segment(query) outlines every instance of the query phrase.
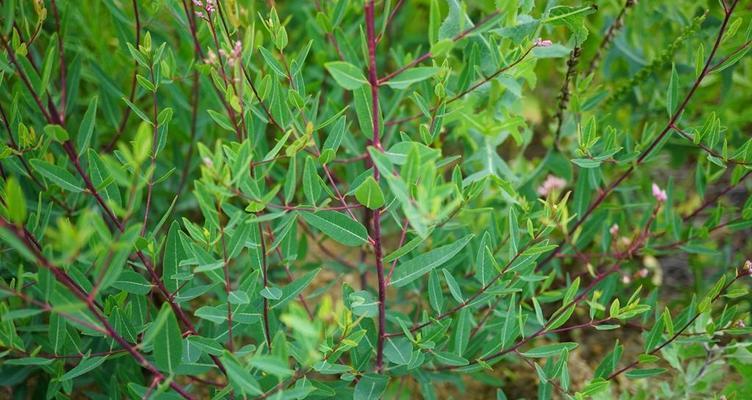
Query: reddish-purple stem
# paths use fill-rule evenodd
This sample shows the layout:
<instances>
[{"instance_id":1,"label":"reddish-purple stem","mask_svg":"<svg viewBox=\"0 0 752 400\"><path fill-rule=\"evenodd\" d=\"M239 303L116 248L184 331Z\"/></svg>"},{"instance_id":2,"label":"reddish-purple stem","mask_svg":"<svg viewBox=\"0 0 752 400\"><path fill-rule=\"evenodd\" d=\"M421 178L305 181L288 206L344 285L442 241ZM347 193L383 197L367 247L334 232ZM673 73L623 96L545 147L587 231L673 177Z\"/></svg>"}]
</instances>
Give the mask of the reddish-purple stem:
<instances>
[{"instance_id":1,"label":"reddish-purple stem","mask_svg":"<svg viewBox=\"0 0 752 400\"><path fill-rule=\"evenodd\" d=\"M386 335L385 327L386 323L386 281L384 271L381 237L381 217L382 207L373 211L372 222L373 240L372 244L374 249L378 283L379 308L378 313L378 329L376 371L381 373L383 369L383 359L384 343ZM372 104L373 137L372 144L377 151L383 151L380 139L379 106L379 81L377 73L376 56L376 46L374 4L374 0L369 0L365 6L365 17L369 58L369 82L371 90ZM377 183L380 179L378 168L373 168L373 176Z\"/></svg>"}]
</instances>

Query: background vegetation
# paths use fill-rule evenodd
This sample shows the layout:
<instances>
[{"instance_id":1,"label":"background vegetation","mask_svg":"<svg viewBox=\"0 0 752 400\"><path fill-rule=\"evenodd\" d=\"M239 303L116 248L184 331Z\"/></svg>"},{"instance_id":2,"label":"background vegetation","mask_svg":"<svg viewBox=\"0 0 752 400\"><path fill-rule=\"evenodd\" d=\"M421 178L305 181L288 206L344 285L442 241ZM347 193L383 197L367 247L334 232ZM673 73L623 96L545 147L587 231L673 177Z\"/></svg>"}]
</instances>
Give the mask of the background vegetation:
<instances>
[{"instance_id":1,"label":"background vegetation","mask_svg":"<svg viewBox=\"0 0 752 400\"><path fill-rule=\"evenodd\" d=\"M750 47L752 3L743 0L607 1L461 0L142 0L0 0L0 240L0 398L357 398L597 398L747 398L752 392L749 315L751 198L749 194L752 155Z\"/></svg>"}]
</instances>

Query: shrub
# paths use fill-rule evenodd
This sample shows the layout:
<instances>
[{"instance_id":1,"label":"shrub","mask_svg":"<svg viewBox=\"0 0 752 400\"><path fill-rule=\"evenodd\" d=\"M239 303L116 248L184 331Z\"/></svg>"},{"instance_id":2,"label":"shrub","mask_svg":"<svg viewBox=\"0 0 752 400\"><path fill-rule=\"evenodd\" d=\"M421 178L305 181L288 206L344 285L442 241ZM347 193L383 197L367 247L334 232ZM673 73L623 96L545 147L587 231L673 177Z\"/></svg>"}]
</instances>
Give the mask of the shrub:
<instances>
[{"instance_id":1,"label":"shrub","mask_svg":"<svg viewBox=\"0 0 752 400\"><path fill-rule=\"evenodd\" d=\"M0 115L3 126L0 291L0 381L8 398L435 398L439 397L638 398L742 398L752 392L748 285L752 202L748 195L752 142L749 138L750 6L741 0L655 2L630 0L587 2L417 0L307 1L168 0L79 2L1 0Z\"/></svg>"}]
</instances>

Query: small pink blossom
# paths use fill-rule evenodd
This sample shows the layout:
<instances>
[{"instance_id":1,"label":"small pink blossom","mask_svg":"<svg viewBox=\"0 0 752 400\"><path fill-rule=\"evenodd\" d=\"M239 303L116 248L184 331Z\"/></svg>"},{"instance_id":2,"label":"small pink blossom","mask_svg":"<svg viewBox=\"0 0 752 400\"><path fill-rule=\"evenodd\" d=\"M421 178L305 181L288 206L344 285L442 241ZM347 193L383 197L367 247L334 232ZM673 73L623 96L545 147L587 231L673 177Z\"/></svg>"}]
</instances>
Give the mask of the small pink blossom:
<instances>
[{"instance_id":1,"label":"small pink blossom","mask_svg":"<svg viewBox=\"0 0 752 400\"><path fill-rule=\"evenodd\" d=\"M216 9L216 0L206 0L205 4L200 0L193 0L193 3L195 7L201 8L203 9L209 14L213 13ZM205 14L198 12L197 13L198 16L203 18Z\"/></svg>"},{"instance_id":2,"label":"small pink blossom","mask_svg":"<svg viewBox=\"0 0 752 400\"><path fill-rule=\"evenodd\" d=\"M666 191L662 189L655 183L653 183L652 186L652 194L655 199L659 202L662 203L666 201L667 201L667 196Z\"/></svg>"},{"instance_id":3,"label":"small pink blossom","mask_svg":"<svg viewBox=\"0 0 752 400\"><path fill-rule=\"evenodd\" d=\"M207 64L216 64L218 60L218 58L215 52L211 49L209 49L207 54L208 54L204 61Z\"/></svg>"},{"instance_id":4,"label":"small pink blossom","mask_svg":"<svg viewBox=\"0 0 752 400\"><path fill-rule=\"evenodd\" d=\"M242 53L242 45L241 41L236 41L234 47L231 52L227 56L228 61L231 65L235 65L240 61Z\"/></svg>"},{"instance_id":5,"label":"small pink blossom","mask_svg":"<svg viewBox=\"0 0 752 400\"><path fill-rule=\"evenodd\" d=\"M550 40L546 40L539 38L535 40L535 46L540 47L549 47L554 43Z\"/></svg>"},{"instance_id":6,"label":"small pink blossom","mask_svg":"<svg viewBox=\"0 0 752 400\"><path fill-rule=\"evenodd\" d=\"M546 179L541 186L538 187L537 192L539 195L544 197L556 190L562 189L566 186L567 182L563 179L552 175L548 175Z\"/></svg>"},{"instance_id":7,"label":"small pink blossom","mask_svg":"<svg viewBox=\"0 0 752 400\"><path fill-rule=\"evenodd\" d=\"M630 284L632 280L631 279L628 275L623 275L622 278L622 283L626 284Z\"/></svg>"},{"instance_id":8,"label":"small pink blossom","mask_svg":"<svg viewBox=\"0 0 752 400\"><path fill-rule=\"evenodd\" d=\"M216 9L216 0L206 0L206 4L205 8L206 10L209 14L213 13Z\"/></svg>"},{"instance_id":9,"label":"small pink blossom","mask_svg":"<svg viewBox=\"0 0 752 400\"><path fill-rule=\"evenodd\" d=\"M647 277L649 273L648 269L644 268L642 268L637 272L637 276L641 278L643 278Z\"/></svg>"},{"instance_id":10,"label":"small pink blossom","mask_svg":"<svg viewBox=\"0 0 752 400\"><path fill-rule=\"evenodd\" d=\"M619 232L619 225L617 224L613 224L609 230L610 234L613 236L617 236Z\"/></svg>"}]
</instances>

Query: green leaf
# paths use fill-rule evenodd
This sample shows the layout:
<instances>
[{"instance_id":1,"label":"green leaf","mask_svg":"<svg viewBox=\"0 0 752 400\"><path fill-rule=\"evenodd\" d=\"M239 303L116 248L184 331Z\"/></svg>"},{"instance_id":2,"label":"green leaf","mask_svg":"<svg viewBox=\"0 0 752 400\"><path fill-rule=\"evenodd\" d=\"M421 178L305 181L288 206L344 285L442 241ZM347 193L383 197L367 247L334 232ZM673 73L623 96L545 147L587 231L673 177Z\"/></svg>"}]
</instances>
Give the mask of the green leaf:
<instances>
[{"instance_id":1,"label":"green leaf","mask_svg":"<svg viewBox=\"0 0 752 400\"><path fill-rule=\"evenodd\" d=\"M378 316L378 306L379 302L371 292L365 290L362 290L351 293L348 297L350 303L350 307L353 313L358 316L364 316L368 318L372 318Z\"/></svg>"},{"instance_id":2,"label":"green leaf","mask_svg":"<svg viewBox=\"0 0 752 400\"><path fill-rule=\"evenodd\" d=\"M364 85L369 83L359 68L347 62L339 61L329 62L324 65L325 67L339 85L348 90L355 90Z\"/></svg>"},{"instance_id":3,"label":"green leaf","mask_svg":"<svg viewBox=\"0 0 752 400\"><path fill-rule=\"evenodd\" d=\"M405 89L412 84L428 79L434 76L440 69L436 67L416 67L407 70L398 75L386 82L386 84L394 89Z\"/></svg>"},{"instance_id":4,"label":"green leaf","mask_svg":"<svg viewBox=\"0 0 752 400\"><path fill-rule=\"evenodd\" d=\"M259 50L266 63L278 76L282 78L286 78L287 74L285 70L283 65L276 59L270 51L263 47L258 47Z\"/></svg>"},{"instance_id":5,"label":"green leaf","mask_svg":"<svg viewBox=\"0 0 752 400\"><path fill-rule=\"evenodd\" d=\"M106 356L104 357L94 357L82 359L80 363L75 367L67 372L61 377L59 379L60 381L64 381L72 379L82 375L100 366L107 358Z\"/></svg>"},{"instance_id":6,"label":"green leaf","mask_svg":"<svg viewBox=\"0 0 752 400\"><path fill-rule=\"evenodd\" d=\"M402 337L404 338L388 338L384 346L384 356L391 362L398 365L405 365L409 364L412 355L413 347L409 339Z\"/></svg>"},{"instance_id":7,"label":"green leaf","mask_svg":"<svg viewBox=\"0 0 752 400\"><path fill-rule=\"evenodd\" d=\"M313 158L308 155L305 162L303 176L303 183L304 193L308 202L313 205L316 204L321 194L321 187Z\"/></svg>"},{"instance_id":8,"label":"green leaf","mask_svg":"<svg viewBox=\"0 0 752 400\"><path fill-rule=\"evenodd\" d=\"M667 91L667 111L670 118L672 116L677 105L678 97L678 83L679 79L675 64L672 64L672 70L668 88Z\"/></svg>"},{"instance_id":9,"label":"green leaf","mask_svg":"<svg viewBox=\"0 0 752 400\"><path fill-rule=\"evenodd\" d=\"M37 261L36 257L22 241L15 235L8 230L0 228L0 238L7 243L17 251L19 255L26 259L28 261L33 262Z\"/></svg>"},{"instance_id":10,"label":"green leaf","mask_svg":"<svg viewBox=\"0 0 752 400\"><path fill-rule=\"evenodd\" d=\"M279 297L276 302L269 308L274 309L280 307L299 294L311 283L321 269L317 268L296 279L282 289Z\"/></svg>"},{"instance_id":11,"label":"green leaf","mask_svg":"<svg viewBox=\"0 0 752 400\"><path fill-rule=\"evenodd\" d=\"M438 351L433 353L439 363L450 366L463 366L469 364L468 360L456 354L449 352Z\"/></svg>"},{"instance_id":12,"label":"green leaf","mask_svg":"<svg viewBox=\"0 0 752 400\"><path fill-rule=\"evenodd\" d=\"M124 270L112 285L115 288L131 293L139 295L146 295L151 291L152 285L141 275L136 272L128 270Z\"/></svg>"},{"instance_id":13,"label":"green leaf","mask_svg":"<svg viewBox=\"0 0 752 400\"><path fill-rule=\"evenodd\" d=\"M561 342L563 343L558 343L540 346L532 349L526 352L521 353L521 355L531 358L543 358L553 356L560 354L562 350L570 351L576 348L579 344L572 342Z\"/></svg>"},{"instance_id":14,"label":"green leaf","mask_svg":"<svg viewBox=\"0 0 752 400\"><path fill-rule=\"evenodd\" d=\"M379 185L372 176L368 176L358 187L355 192L355 196L359 203L373 210L375 210L383 206L385 202L383 193Z\"/></svg>"},{"instance_id":15,"label":"green leaf","mask_svg":"<svg viewBox=\"0 0 752 400\"><path fill-rule=\"evenodd\" d=\"M207 110L208 113L213 120L221 127L226 130L233 132L236 130L232 123L230 119L225 115L220 113L213 110Z\"/></svg>"},{"instance_id":16,"label":"green leaf","mask_svg":"<svg viewBox=\"0 0 752 400\"><path fill-rule=\"evenodd\" d=\"M89 102L87 109L84 115L77 134L76 141L76 145L79 151L79 157L89 148L94 129L98 104L98 96L93 96Z\"/></svg>"},{"instance_id":17,"label":"green leaf","mask_svg":"<svg viewBox=\"0 0 752 400\"><path fill-rule=\"evenodd\" d=\"M369 89L365 86L363 86L353 92L353 99L359 126L364 137L371 139L373 136L373 117L372 106Z\"/></svg>"},{"instance_id":18,"label":"green leaf","mask_svg":"<svg viewBox=\"0 0 752 400\"><path fill-rule=\"evenodd\" d=\"M337 152L347 132L346 121L346 116L341 116L336 122L325 141L321 152L320 161L322 164L326 164L335 158Z\"/></svg>"},{"instance_id":19,"label":"green leaf","mask_svg":"<svg viewBox=\"0 0 752 400\"><path fill-rule=\"evenodd\" d=\"M390 283L391 286L402 287L419 278L433 269L442 265L448 261L463 249L474 236L470 234L453 243L433 250L427 253L418 256L398 266L394 273L392 281Z\"/></svg>"},{"instance_id":20,"label":"green leaf","mask_svg":"<svg viewBox=\"0 0 752 400\"><path fill-rule=\"evenodd\" d=\"M306 222L334 240L346 246L358 246L363 244L367 241L368 235L366 228L361 224L342 213L333 211L319 211L315 213L309 212L300 213Z\"/></svg>"},{"instance_id":21,"label":"green leaf","mask_svg":"<svg viewBox=\"0 0 752 400\"><path fill-rule=\"evenodd\" d=\"M270 355L258 355L251 359L250 364L253 367L272 375L282 378L292 376L293 372L287 365L287 361L280 360L280 359Z\"/></svg>"},{"instance_id":22,"label":"green leaf","mask_svg":"<svg viewBox=\"0 0 752 400\"><path fill-rule=\"evenodd\" d=\"M8 313L3 314L1 320L4 321L11 321L17 319L23 319L31 317L42 313L44 311L40 309L23 308L19 309L15 309L7 312Z\"/></svg>"},{"instance_id":23,"label":"green leaf","mask_svg":"<svg viewBox=\"0 0 752 400\"><path fill-rule=\"evenodd\" d=\"M212 355L218 356L222 354L223 350L223 346L221 345L215 340L195 335L191 335L186 338L187 342L194 346L198 348L202 351Z\"/></svg>"},{"instance_id":24,"label":"green leaf","mask_svg":"<svg viewBox=\"0 0 752 400\"><path fill-rule=\"evenodd\" d=\"M273 300L274 301L279 300L282 296L282 290L276 287L273 287L269 286L271 287L266 287L261 290L260 293L261 296L269 300Z\"/></svg>"},{"instance_id":25,"label":"green leaf","mask_svg":"<svg viewBox=\"0 0 752 400\"><path fill-rule=\"evenodd\" d=\"M246 245L251 235L253 229L258 229L258 225L242 220L236 227L227 243L227 258L230 259L235 258Z\"/></svg>"},{"instance_id":26,"label":"green leaf","mask_svg":"<svg viewBox=\"0 0 752 400\"><path fill-rule=\"evenodd\" d=\"M180 363L183 352L182 335L176 318L169 305L165 303L159 313L164 315L164 325L155 333L154 340L154 351L155 363L161 370L173 374Z\"/></svg>"},{"instance_id":27,"label":"green leaf","mask_svg":"<svg viewBox=\"0 0 752 400\"><path fill-rule=\"evenodd\" d=\"M419 246L427 238L419 236L416 236L401 247L388 255L384 258L383 262L388 263L403 256L407 254Z\"/></svg>"},{"instance_id":28,"label":"green leaf","mask_svg":"<svg viewBox=\"0 0 752 400\"><path fill-rule=\"evenodd\" d=\"M667 370L664 368L650 368L646 369L636 369L626 372L625 376L630 379L639 379L648 378L654 376L659 375L665 372Z\"/></svg>"},{"instance_id":29,"label":"green leaf","mask_svg":"<svg viewBox=\"0 0 752 400\"><path fill-rule=\"evenodd\" d=\"M353 396L353 400L376 400L381 399L383 394L386 389L389 378L383 375L371 374L367 374L362 376L355 386Z\"/></svg>"},{"instance_id":30,"label":"green leaf","mask_svg":"<svg viewBox=\"0 0 752 400\"><path fill-rule=\"evenodd\" d=\"M440 280L438 274L435 269L430 271L429 275L428 288L429 302L431 306L437 313L441 313L443 309L444 302L444 298L442 290L440 284Z\"/></svg>"},{"instance_id":31,"label":"green leaf","mask_svg":"<svg viewBox=\"0 0 752 400\"><path fill-rule=\"evenodd\" d=\"M171 293L177 292L181 282L173 277L179 273L179 264L183 257L183 251L178 232L181 230L178 222L174 221L171 225L167 235L163 259L162 279L167 290Z\"/></svg>"},{"instance_id":32,"label":"green leaf","mask_svg":"<svg viewBox=\"0 0 752 400\"><path fill-rule=\"evenodd\" d=\"M131 102L128 98L124 96L124 97L121 98L135 114L145 122L149 124L149 125L153 125L152 121L150 119L138 106Z\"/></svg>"},{"instance_id":33,"label":"green leaf","mask_svg":"<svg viewBox=\"0 0 752 400\"><path fill-rule=\"evenodd\" d=\"M464 298L461 290L457 282L452 274L446 269L442 267L442 272L450 292L453 298L460 304L464 302Z\"/></svg>"},{"instance_id":34,"label":"green leaf","mask_svg":"<svg viewBox=\"0 0 752 400\"><path fill-rule=\"evenodd\" d=\"M77 179L65 169L42 160L38 159L34 159L29 162L33 167L36 170L46 178L65 190L73 192L82 192L84 189L79 180Z\"/></svg>"},{"instance_id":35,"label":"green leaf","mask_svg":"<svg viewBox=\"0 0 752 400\"><path fill-rule=\"evenodd\" d=\"M13 176L9 176L6 180L5 185L5 202L7 209L9 218L11 222L21 226L24 224L27 214L26 203L23 191L17 179Z\"/></svg>"},{"instance_id":36,"label":"green leaf","mask_svg":"<svg viewBox=\"0 0 752 400\"><path fill-rule=\"evenodd\" d=\"M30 357L24 357L26 358L12 359L7 359L4 361L4 365L25 366L32 366L49 365L56 360L52 358Z\"/></svg>"},{"instance_id":37,"label":"green leaf","mask_svg":"<svg viewBox=\"0 0 752 400\"><path fill-rule=\"evenodd\" d=\"M235 358L232 354L225 352L221 358L221 360L226 369L228 378L231 384L238 390L246 394L256 396L263 394L258 382L251 374L248 369L242 366Z\"/></svg>"},{"instance_id":38,"label":"green leaf","mask_svg":"<svg viewBox=\"0 0 752 400\"><path fill-rule=\"evenodd\" d=\"M64 143L70 139L68 132L62 126L58 125L49 124L44 127L44 133L48 136L53 140L59 143Z\"/></svg>"},{"instance_id":39,"label":"green leaf","mask_svg":"<svg viewBox=\"0 0 752 400\"><path fill-rule=\"evenodd\" d=\"M582 158L576 158L578 159L574 159L570 160L579 167L588 169L597 168L602 164L602 161L592 159Z\"/></svg>"}]
</instances>

